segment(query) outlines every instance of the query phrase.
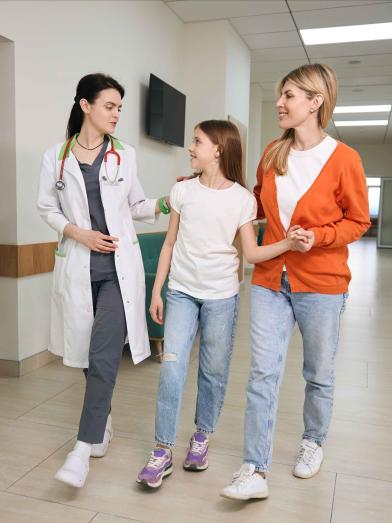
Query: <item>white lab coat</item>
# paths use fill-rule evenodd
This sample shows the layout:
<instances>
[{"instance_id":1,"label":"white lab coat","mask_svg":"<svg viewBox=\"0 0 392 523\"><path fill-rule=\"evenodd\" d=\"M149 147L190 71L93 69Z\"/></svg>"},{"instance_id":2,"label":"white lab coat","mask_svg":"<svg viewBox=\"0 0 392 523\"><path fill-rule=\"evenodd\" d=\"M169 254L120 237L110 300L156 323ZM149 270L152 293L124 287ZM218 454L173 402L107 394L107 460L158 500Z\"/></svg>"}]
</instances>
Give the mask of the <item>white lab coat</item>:
<instances>
[{"instance_id":1,"label":"white lab coat","mask_svg":"<svg viewBox=\"0 0 392 523\"><path fill-rule=\"evenodd\" d=\"M88 203L84 180L75 156L70 152L65 161L63 179L66 185L64 190L59 191L54 187L59 175L60 167L59 153L63 144L57 144L44 153L41 171L37 206L40 214L47 224L58 232L58 248L56 252L51 299L51 318L49 350L55 354L62 356L64 364L74 367L87 368L90 340L93 321L93 308L90 275L90 250L83 245L63 235L63 229L68 222L86 229L91 229ZM106 175L104 161L99 172L101 196L109 234L119 238L118 247L115 253L115 264L124 305L130 349L135 364L150 356L150 351L145 314L145 279L142 258L133 223L133 219L154 223L156 199L146 199L137 176L134 148L124 144L119 144L121 149L117 150L121 158L118 179L124 179L116 185L106 184L102 177ZM115 155L109 154L107 168L111 180L116 174Z\"/></svg>"}]
</instances>

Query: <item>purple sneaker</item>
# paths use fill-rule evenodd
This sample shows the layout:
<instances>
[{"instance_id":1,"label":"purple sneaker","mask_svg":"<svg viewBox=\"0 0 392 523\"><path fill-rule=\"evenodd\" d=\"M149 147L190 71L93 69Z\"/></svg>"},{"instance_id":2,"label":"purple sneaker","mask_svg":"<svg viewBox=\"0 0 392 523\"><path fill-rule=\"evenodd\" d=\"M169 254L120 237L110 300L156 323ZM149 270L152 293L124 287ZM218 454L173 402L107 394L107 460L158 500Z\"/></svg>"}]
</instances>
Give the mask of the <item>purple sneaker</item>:
<instances>
[{"instance_id":1,"label":"purple sneaker","mask_svg":"<svg viewBox=\"0 0 392 523\"><path fill-rule=\"evenodd\" d=\"M172 459L172 454L170 449L160 448L156 447L152 452L149 460L146 465L139 474L136 481L152 488L158 488L162 483L163 478L171 474L173 470Z\"/></svg>"},{"instance_id":2,"label":"purple sneaker","mask_svg":"<svg viewBox=\"0 0 392 523\"><path fill-rule=\"evenodd\" d=\"M202 432L195 432L190 441L190 447L185 461L183 465L184 469L194 471L200 471L204 470L208 468L208 438L206 434Z\"/></svg>"}]
</instances>

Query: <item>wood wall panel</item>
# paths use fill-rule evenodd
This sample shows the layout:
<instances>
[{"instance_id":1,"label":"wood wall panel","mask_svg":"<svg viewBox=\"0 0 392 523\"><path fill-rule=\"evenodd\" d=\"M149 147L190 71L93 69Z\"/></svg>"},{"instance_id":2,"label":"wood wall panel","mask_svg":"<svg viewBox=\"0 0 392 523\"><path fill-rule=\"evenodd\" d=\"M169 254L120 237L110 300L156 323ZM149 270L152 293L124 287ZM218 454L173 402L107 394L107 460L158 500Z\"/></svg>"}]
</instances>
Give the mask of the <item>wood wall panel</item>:
<instances>
[{"instance_id":1,"label":"wood wall panel","mask_svg":"<svg viewBox=\"0 0 392 523\"><path fill-rule=\"evenodd\" d=\"M5 277L10 277L14 278L28 276L45 273L53 271L54 263L54 252L57 246L57 242L19 245L0 245L0 276Z\"/></svg>"}]
</instances>

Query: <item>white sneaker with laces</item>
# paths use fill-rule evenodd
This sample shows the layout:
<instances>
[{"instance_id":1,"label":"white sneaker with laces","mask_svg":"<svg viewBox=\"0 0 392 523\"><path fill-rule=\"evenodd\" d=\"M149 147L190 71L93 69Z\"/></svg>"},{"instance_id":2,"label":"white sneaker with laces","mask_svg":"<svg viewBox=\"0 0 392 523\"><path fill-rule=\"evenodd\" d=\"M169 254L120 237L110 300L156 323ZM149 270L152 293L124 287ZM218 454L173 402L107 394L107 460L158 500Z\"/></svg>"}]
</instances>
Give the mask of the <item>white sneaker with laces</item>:
<instances>
[{"instance_id":1,"label":"white sneaker with laces","mask_svg":"<svg viewBox=\"0 0 392 523\"><path fill-rule=\"evenodd\" d=\"M107 418L107 422L102 443L97 444L93 444L91 450L91 457L99 458L104 457L108 449L109 444L113 437L114 431L112 425L112 418L110 413Z\"/></svg>"},{"instance_id":2,"label":"white sneaker with laces","mask_svg":"<svg viewBox=\"0 0 392 523\"><path fill-rule=\"evenodd\" d=\"M65 483L73 487L79 488L83 487L87 477L89 470L89 460L78 452L72 451L67 456L64 465L56 472L55 479L56 479Z\"/></svg>"},{"instance_id":3,"label":"white sneaker with laces","mask_svg":"<svg viewBox=\"0 0 392 523\"><path fill-rule=\"evenodd\" d=\"M223 488L220 494L223 497L233 499L244 500L255 499L253 498L262 499L267 498L269 493L268 490L267 480L255 471L255 467L254 464L244 463L238 471L233 476L231 484Z\"/></svg>"},{"instance_id":4,"label":"white sneaker with laces","mask_svg":"<svg viewBox=\"0 0 392 523\"><path fill-rule=\"evenodd\" d=\"M320 469L323 459L323 451L321 446L314 442L309 440L303 439L300 445L295 465L293 471L294 476L305 479L313 477Z\"/></svg>"}]
</instances>

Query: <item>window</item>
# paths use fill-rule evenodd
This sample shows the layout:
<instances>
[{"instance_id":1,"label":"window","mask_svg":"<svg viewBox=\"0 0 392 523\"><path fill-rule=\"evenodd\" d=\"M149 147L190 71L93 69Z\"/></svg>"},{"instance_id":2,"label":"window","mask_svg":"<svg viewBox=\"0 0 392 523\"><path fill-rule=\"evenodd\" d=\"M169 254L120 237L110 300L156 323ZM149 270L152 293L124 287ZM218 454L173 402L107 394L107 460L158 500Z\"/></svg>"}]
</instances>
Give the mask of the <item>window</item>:
<instances>
[{"instance_id":1,"label":"window","mask_svg":"<svg viewBox=\"0 0 392 523\"><path fill-rule=\"evenodd\" d=\"M381 179L374 177L369 177L365 180L367 181L368 195L369 199L370 217L373 218L377 218L379 214L379 205L380 193Z\"/></svg>"}]
</instances>

